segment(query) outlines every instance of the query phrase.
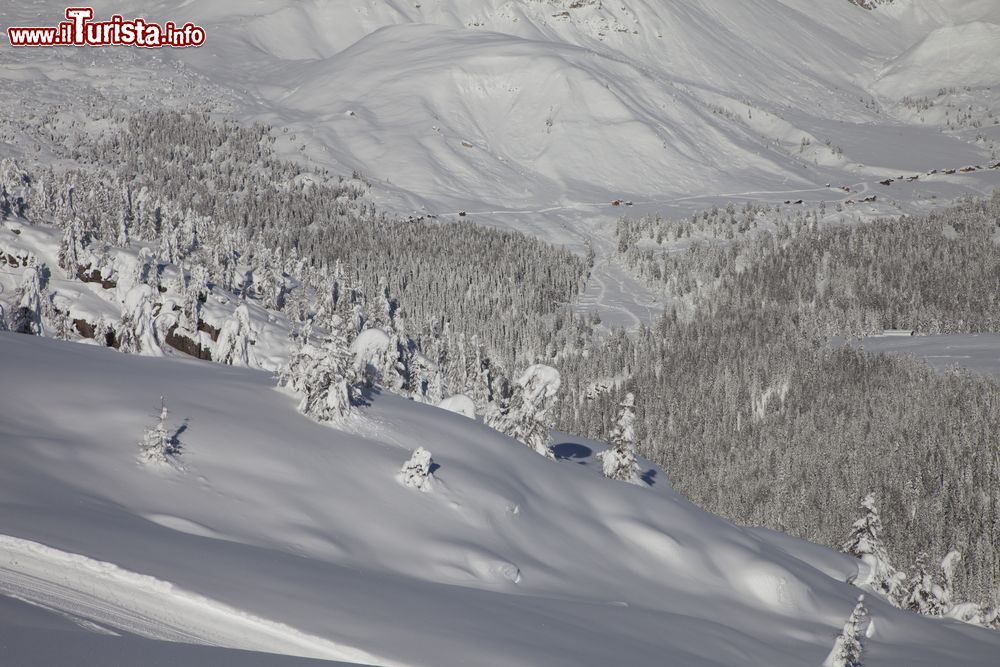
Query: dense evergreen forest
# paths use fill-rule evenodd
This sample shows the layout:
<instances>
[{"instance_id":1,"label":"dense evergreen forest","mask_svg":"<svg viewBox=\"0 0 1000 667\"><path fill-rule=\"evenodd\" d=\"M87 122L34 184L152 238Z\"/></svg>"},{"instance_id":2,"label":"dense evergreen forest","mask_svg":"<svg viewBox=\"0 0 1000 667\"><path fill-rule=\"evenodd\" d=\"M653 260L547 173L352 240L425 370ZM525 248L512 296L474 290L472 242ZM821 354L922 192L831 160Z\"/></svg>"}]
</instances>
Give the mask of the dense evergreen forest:
<instances>
[{"instance_id":1,"label":"dense evergreen forest","mask_svg":"<svg viewBox=\"0 0 1000 667\"><path fill-rule=\"evenodd\" d=\"M636 335L615 334L602 345L601 353L567 358L560 424L564 429L599 437L608 432L618 392L594 395L593 378L627 377L621 390L635 392L642 453L665 468L676 488L696 502L739 523L768 526L833 546L839 546L863 495L875 490L882 510L890 556L905 571L924 550L939 560L952 548L963 553L956 584L965 597L987 600L994 596L1000 572L1000 384L961 369L939 374L917 359L871 354L839 345L835 338L881 332L885 328L909 328L921 333L998 331L1000 192L990 200L969 202L928 216L845 225L825 225L807 217L720 243L697 242L678 252L644 253L634 250L645 222L623 221L619 229L635 242L621 244L622 256L660 263L667 287L679 306Z\"/></svg>"}]
</instances>

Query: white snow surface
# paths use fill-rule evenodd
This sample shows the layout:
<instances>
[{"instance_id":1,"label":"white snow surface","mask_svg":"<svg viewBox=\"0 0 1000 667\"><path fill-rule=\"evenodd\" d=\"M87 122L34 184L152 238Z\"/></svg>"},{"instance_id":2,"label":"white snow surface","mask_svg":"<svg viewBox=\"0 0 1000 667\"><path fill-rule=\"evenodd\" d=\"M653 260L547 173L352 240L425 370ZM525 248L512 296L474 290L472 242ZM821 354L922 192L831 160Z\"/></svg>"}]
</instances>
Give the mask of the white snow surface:
<instances>
[{"instance_id":1,"label":"white snow surface","mask_svg":"<svg viewBox=\"0 0 1000 667\"><path fill-rule=\"evenodd\" d=\"M935 368L943 371L955 367L967 369L981 373L1000 377L1000 334L948 334L944 335L912 336L871 336L858 341L851 341L852 345L859 347L870 353L886 352L910 355L924 360Z\"/></svg>"},{"instance_id":2,"label":"white snow surface","mask_svg":"<svg viewBox=\"0 0 1000 667\"><path fill-rule=\"evenodd\" d=\"M470 419L475 419L476 415L475 404L472 398L464 394L457 394L444 398L439 402L437 407L466 417Z\"/></svg>"},{"instance_id":3,"label":"white snow surface","mask_svg":"<svg viewBox=\"0 0 1000 667\"><path fill-rule=\"evenodd\" d=\"M182 359L127 356L111 350L13 334L0 334L0 535L0 591L18 598L0 598L0 655L45 655L59 645L96 651L81 664L119 664L143 645L154 655L173 656L159 639L217 645L228 650L201 648L189 664L281 664L250 650L386 665L646 665L661 662L699 667L737 664L798 665L822 663L857 596L858 561L776 533L737 528L675 496L662 472L645 465L642 487L605 480L594 455L604 445L557 435L554 462L463 416L382 393L343 432L297 414L294 398L274 389L271 373ZM986 665L1000 652L1000 635L952 621L903 614L869 595L877 630L866 653L872 665ZM160 395L165 396L181 448L174 465L153 469L134 462L138 439L158 408ZM435 493L416 494L393 479L401 463L420 445L434 452ZM28 637L47 644L33 653Z\"/></svg>"},{"instance_id":4,"label":"white snow surface","mask_svg":"<svg viewBox=\"0 0 1000 667\"><path fill-rule=\"evenodd\" d=\"M31 541L0 535L0 594L50 609L54 609L77 620L86 628L112 635L122 631L151 639L237 648L262 652L321 658L350 658L369 665L374 661L372 656L297 631L292 628L249 615L195 594L180 590L166 582L123 570L111 564L56 550Z\"/></svg>"}]
</instances>

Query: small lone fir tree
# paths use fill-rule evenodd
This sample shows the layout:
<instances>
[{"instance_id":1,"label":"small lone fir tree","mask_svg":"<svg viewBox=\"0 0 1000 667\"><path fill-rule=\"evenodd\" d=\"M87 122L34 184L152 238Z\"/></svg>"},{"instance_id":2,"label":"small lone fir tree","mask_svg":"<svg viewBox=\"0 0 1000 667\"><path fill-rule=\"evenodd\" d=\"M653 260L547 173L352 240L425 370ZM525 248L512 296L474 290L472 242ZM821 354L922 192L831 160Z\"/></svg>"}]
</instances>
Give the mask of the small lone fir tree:
<instances>
[{"instance_id":1,"label":"small lone fir tree","mask_svg":"<svg viewBox=\"0 0 1000 667\"><path fill-rule=\"evenodd\" d=\"M346 336L341 326L334 326L322 346L316 346L309 342L308 330L301 338L298 346L291 355L288 363L279 377L279 384L290 387L303 396L298 407L300 412L320 421L339 421L345 419L353 410L351 394L353 374Z\"/></svg>"},{"instance_id":2,"label":"small lone fir tree","mask_svg":"<svg viewBox=\"0 0 1000 667\"><path fill-rule=\"evenodd\" d=\"M411 457L404 465L396 477L405 486L424 492L432 490L433 478L431 471L433 461L430 452L419 446L413 453Z\"/></svg>"},{"instance_id":3,"label":"small lone fir tree","mask_svg":"<svg viewBox=\"0 0 1000 667\"><path fill-rule=\"evenodd\" d=\"M141 460L145 463L167 463L174 450L171 437L167 434L166 423L168 411L165 405L165 399L161 396L161 409L157 422L145 430L143 439L139 444Z\"/></svg>"},{"instance_id":4,"label":"small lone fir tree","mask_svg":"<svg viewBox=\"0 0 1000 667\"><path fill-rule=\"evenodd\" d=\"M635 397L633 393L628 392L620 405L621 409L611 434L611 441L612 447L598 454L603 464L603 474L610 479L634 483L638 482L640 469L636 459L637 440L635 433Z\"/></svg>"},{"instance_id":5,"label":"small lone fir tree","mask_svg":"<svg viewBox=\"0 0 1000 667\"><path fill-rule=\"evenodd\" d=\"M29 266L24 273L20 284L15 294L15 304L12 311L10 328L12 332L34 335L43 335L42 312L42 294L39 270L34 266Z\"/></svg>"},{"instance_id":6,"label":"small lone fir tree","mask_svg":"<svg viewBox=\"0 0 1000 667\"><path fill-rule=\"evenodd\" d=\"M840 633L836 638L833 650L825 662L823 667L862 667L863 647L863 640L868 621L868 612L864 605L864 596L860 595L855 607Z\"/></svg>"},{"instance_id":7,"label":"small lone fir tree","mask_svg":"<svg viewBox=\"0 0 1000 667\"><path fill-rule=\"evenodd\" d=\"M219 363L245 367L258 367L259 363L256 358L253 347L256 341L256 333L252 325L248 308L245 304L240 304L235 310L232 316L223 326L216 343L213 359Z\"/></svg>"},{"instance_id":8,"label":"small lone fir tree","mask_svg":"<svg viewBox=\"0 0 1000 667\"><path fill-rule=\"evenodd\" d=\"M853 524L850 535L841 548L845 552L865 562L870 568L868 583L873 589L894 601L899 584L900 575L890 562L887 550L882 537L883 527L873 493L868 493L862 501L863 516Z\"/></svg>"},{"instance_id":9,"label":"small lone fir tree","mask_svg":"<svg viewBox=\"0 0 1000 667\"><path fill-rule=\"evenodd\" d=\"M548 422L548 412L555 402L561 382L559 372L555 369L541 363L529 367L515 383L509 396L493 403L486 417L486 424L491 427L526 444L540 454L549 458L555 458L551 448L550 426Z\"/></svg>"},{"instance_id":10,"label":"small lone fir tree","mask_svg":"<svg viewBox=\"0 0 1000 667\"><path fill-rule=\"evenodd\" d=\"M906 589L901 601L901 607L928 616L943 616L945 606L943 598L945 594L943 588L935 582L935 578L928 570L927 563L928 555L921 551L913 567L913 572L906 584Z\"/></svg>"}]
</instances>

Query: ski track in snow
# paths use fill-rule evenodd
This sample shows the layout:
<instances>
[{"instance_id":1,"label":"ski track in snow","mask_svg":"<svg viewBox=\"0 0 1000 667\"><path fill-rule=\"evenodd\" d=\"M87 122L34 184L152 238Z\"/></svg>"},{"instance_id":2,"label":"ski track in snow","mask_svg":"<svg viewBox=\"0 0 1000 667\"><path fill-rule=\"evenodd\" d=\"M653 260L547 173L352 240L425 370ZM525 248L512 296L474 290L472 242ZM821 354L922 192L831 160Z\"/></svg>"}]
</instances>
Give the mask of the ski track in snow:
<instances>
[{"instance_id":1,"label":"ski track in snow","mask_svg":"<svg viewBox=\"0 0 1000 667\"><path fill-rule=\"evenodd\" d=\"M124 570L112 564L57 550L35 542L0 534L0 593L65 615L84 628L107 633L112 629L156 640L206 645L302 657L347 661L373 665L388 664L364 652L301 632L289 626L254 616L148 576Z\"/></svg>"}]
</instances>

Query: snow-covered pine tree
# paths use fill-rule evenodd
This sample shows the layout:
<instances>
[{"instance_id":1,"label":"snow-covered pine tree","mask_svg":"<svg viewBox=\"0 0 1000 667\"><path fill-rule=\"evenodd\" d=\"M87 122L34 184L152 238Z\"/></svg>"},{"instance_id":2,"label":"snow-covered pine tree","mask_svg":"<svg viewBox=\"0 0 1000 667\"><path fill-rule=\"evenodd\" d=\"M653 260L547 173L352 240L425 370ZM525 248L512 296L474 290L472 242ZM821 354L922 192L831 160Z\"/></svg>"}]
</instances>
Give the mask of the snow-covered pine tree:
<instances>
[{"instance_id":1,"label":"snow-covered pine tree","mask_svg":"<svg viewBox=\"0 0 1000 667\"><path fill-rule=\"evenodd\" d=\"M418 401L426 401L430 383L433 376L433 367L431 363L425 356L415 349L415 345L408 342L406 353L402 360L405 380L402 394Z\"/></svg>"},{"instance_id":2,"label":"snow-covered pine tree","mask_svg":"<svg viewBox=\"0 0 1000 667\"><path fill-rule=\"evenodd\" d=\"M385 348L383 357L378 363L380 377L379 380L381 385L394 393L403 393L408 381L409 370L407 366L409 354L407 343L393 330L387 329L389 340L388 344Z\"/></svg>"},{"instance_id":3,"label":"snow-covered pine tree","mask_svg":"<svg viewBox=\"0 0 1000 667\"><path fill-rule=\"evenodd\" d=\"M536 364L529 367L513 385L509 399L493 402L486 416L486 424L491 427L526 444L540 454L550 458L554 457L550 447L551 441L548 411L555 403L561 380L558 370L546 365Z\"/></svg>"},{"instance_id":4,"label":"snow-covered pine tree","mask_svg":"<svg viewBox=\"0 0 1000 667\"><path fill-rule=\"evenodd\" d=\"M298 407L301 412L320 421L335 421L345 419L352 411L352 392L353 372L346 335L342 326L334 326L321 346L315 346L309 340L308 334L301 336L299 343L290 356L288 363L279 375L279 384L291 388L302 396Z\"/></svg>"},{"instance_id":5,"label":"snow-covered pine tree","mask_svg":"<svg viewBox=\"0 0 1000 667\"><path fill-rule=\"evenodd\" d=\"M436 405L440 403L445 397L447 393L444 375L439 365L434 370L427 385L427 390L426 399L429 404Z\"/></svg>"},{"instance_id":6,"label":"snow-covered pine tree","mask_svg":"<svg viewBox=\"0 0 1000 667\"><path fill-rule=\"evenodd\" d=\"M12 313L10 330L16 333L43 335L42 312L42 295L38 268L30 265L23 274L20 285L15 295L15 306Z\"/></svg>"},{"instance_id":7,"label":"snow-covered pine tree","mask_svg":"<svg viewBox=\"0 0 1000 667\"><path fill-rule=\"evenodd\" d=\"M955 572L958 565L962 558L962 554L956 550L952 550L941 561L942 578L941 593L940 597L943 613L947 614L951 607L955 604L954 595Z\"/></svg>"},{"instance_id":8,"label":"snow-covered pine tree","mask_svg":"<svg viewBox=\"0 0 1000 667\"><path fill-rule=\"evenodd\" d=\"M102 313L99 317L94 330L94 338L99 345L110 346L114 343L114 326Z\"/></svg>"},{"instance_id":9,"label":"snow-covered pine tree","mask_svg":"<svg viewBox=\"0 0 1000 667\"><path fill-rule=\"evenodd\" d=\"M153 315L154 300L153 291L149 285L138 284L129 291L123 304L121 319L116 334L119 345L119 350L125 353L138 354L149 356L161 356L163 353Z\"/></svg>"},{"instance_id":10,"label":"snow-covered pine tree","mask_svg":"<svg viewBox=\"0 0 1000 667\"><path fill-rule=\"evenodd\" d=\"M884 595L891 601L895 602L896 593L900 583L900 574L891 564L882 536L883 528L874 493L869 493L862 499L861 506L864 514L852 525L851 533L840 549L846 553L858 558L868 565L870 572L866 583L874 590Z\"/></svg>"},{"instance_id":11,"label":"snow-covered pine tree","mask_svg":"<svg viewBox=\"0 0 1000 667\"><path fill-rule=\"evenodd\" d=\"M4 309L2 304L0 304L0 332L4 332L9 330L5 314Z\"/></svg>"},{"instance_id":12,"label":"snow-covered pine tree","mask_svg":"<svg viewBox=\"0 0 1000 667\"><path fill-rule=\"evenodd\" d=\"M868 622L868 612L864 605L864 595L860 595L855 607L836 640L832 651L824 663L824 667L862 667L863 647L863 640Z\"/></svg>"},{"instance_id":13,"label":"snow-covered pine tree","mask_svg":"<svg viewBox=\"0 0 1000 667\"><path fill-rule=\"evenodd\" d=\"M433 487L433 476L431 472L433 462L430 452L422 447L418 447L406 462L398 473L397 478L403 485L424 492L431 491Z\"/></svg>"},{"instance_id":14,"label":"snow-covered pine tree","mask_svg":"<svg viewBox=\"0 0 1000 667\"><path fill-rule=\"evenodd\" d=\"M260 367L254 353L253 346L256 341L256 333L251 324L249 311L246 305L241 303L223 326L218 338L212 358L219 363L248 367Z\"/></svg>"},{"instance_id":15,"label":"snow-covered pine tree","mask_svg":"<svg viewBox=\"0 0 1000 667\"><path fill-rule=\"evenodd\" d=\"M253 275L254 286L259 297L266 308L274 310L281 310L284 306L287 292L284 277L271 263L265 262L263 267L258 270L254 270Z\"/></svg>"},{"instance_id":16,"label":"snow-covered pine tree","mask_svg":"<svg viewBox=\"0 0 1000 667\"><path fill-rule=\"evenodd\" d=\"M935 581L933 575L927 570L927 553L921 551L913 567L912 574L907 582L905 591L900 601L902 607L926 616L940 616L944 613L943 595L944 591Z\"/></svg>"},{"instance_id":17,"label":"snow-covered pine tree","mask_svg":"<svg viewBox=\"0 0 1000 667\"><path fill-rule=\"evenodd\" d=\"M181 310L179 316L179 328L192 335L197 332L201 317L202 304L200 294L203 287L199 288L195 282L195 275L193 271L189 271L182 268L180 272L182 286L181 290Z\"/></svg>"},{"instance_id":18,"label":"snow-covered pine tree","mask_svg":"<svg viewBox=\"0 0 1000 667\"><path fill-rule=\"evenodd\" d=\"M121 196L121 206L118 214L114 244L123 248L127 247L130 243L130 235L129 231L132 225L133 221L131 210L131 193L128 186L123 186Z\"/></svg>"},{"instance_id":19,"label":"snow-covered pine tree","mask_svg":"<svg viewBox=\"0 0 1000 667\"><path fill-rule=\"evenodd\" d=\"M83 252L82 236L79 221L74 218L66 227L59 247L57 260L60 267L64 269L67 277L72 278L76 277L79 266L80 258Z\"/></svg>"},{"instance_id":20,"label":"snow-covered pine tree","mask_svg":"<svg viewBox=\"0 0 1000 667\"><path fill-rule=\"evenodd\" d=\"M392 298L386 279L380 279L376 297L373 301L370 315L374 326L384 327L388 328L393 326L393 318L395 307L395 300Z\"/></svg>"},{"instance_id":21,"label":"snow-covered pine tree","mask_svg":"<svg viewBox=\"0 0 1000 667\"><path fill-rule=\"evenodd\" d=\"M172 439L168 434L166 427L166 420L168 416L168 411L165 405L165 398L161 396L161 409L156 423L145 430L143 438L139 443L140 459L146 463L168 463L168 457L174 453Z\"/></svg>"},{"instance_id":22,"label":"snow-covered pine tree","mask_svg":"<svg viewBox=\"0 0 1000 667\"><path fill-rule=\"evenodd\" d=\"M611 448L599 453L598 457L602 460L604 475L610 479L635 483L639 482L640 468L636 460L637 439L635 433L635 397L633 393L628 392L620 405L621 409L611 434Z\"/></svg>"},{"instance_id":23,"label":"snow-covered pine tree","mask_svg":"<svg viewBox=\"0 0 1000 667\"><path fill-rule=\"evenodd\" d=\"M54 315L55 323L55 337L59 340L69 340L72 334L73 326L72 320L69 312L59 311L55 311Z\"/></svg>"}]
</instances>

